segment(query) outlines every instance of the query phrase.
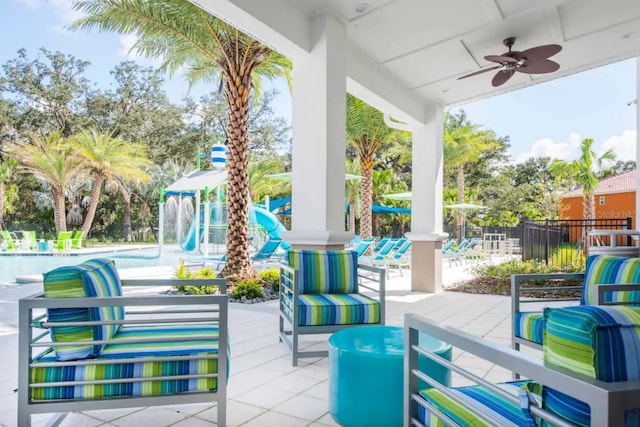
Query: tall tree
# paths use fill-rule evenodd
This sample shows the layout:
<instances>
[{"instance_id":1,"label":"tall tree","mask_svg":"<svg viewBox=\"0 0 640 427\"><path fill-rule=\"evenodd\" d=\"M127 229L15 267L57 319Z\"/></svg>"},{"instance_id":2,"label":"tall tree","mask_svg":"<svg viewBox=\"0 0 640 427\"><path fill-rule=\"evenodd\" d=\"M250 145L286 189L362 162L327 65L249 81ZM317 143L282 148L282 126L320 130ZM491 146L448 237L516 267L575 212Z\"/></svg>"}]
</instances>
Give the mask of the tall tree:
<instances>
[{"instance_id":1,"label":"tall tree","mask_svg":"<svg viewBox=\"0 0 640 427\"><path fill-rule=\"evenodd\" d=\"M143 144L129 142L113 137L110 132L100 132L95 129L83 131L70 140L69 144L76 150L81 159L83 168L87 169L92 181L92 189L91 200L86 212L82 230L88 237L98 205L103 184L107 180L112 180L118 178L131 181L148 181L150 177L141 169L152 164L146 156L146 150Z\"/></svg>"},{"instance_id":2,"label":"tall tree","mask_svg":"<svg viewBox=\"0 0 640 427\"><path fill-rule=\"evenodd\" d=\"M89 86L87 80L84 76L84 72L89 62L79 60L70 55L66 55L59 52L51 52L43 48L36 59L29 58L26 49L19 49L17 58L10 60L1 67L3 72L0 78L0 90L9 94L14 101L15 107L20 114L20 119L16 126L18 130L37 132L44 135L57 130L61 131L63 137L67 137L74 133L78 124L78 116L81 109L83 100L88 91Z\"/></svg>"},{"instance_id":3,"label":"tall tree","mask_svg":"<svg viewBox=\"0 0 640 427\"><path fill-rule=\"evenodd\" d=\"M483 130L477 125L470 123L467 119L463 111L456 115L446 114L443 139L443 145L444 167L455 170L457 174L458 203L464 203L465 177L465 165L476 162L481 154L490 150L498 145L496 135L490 131ZM459 209L456 218L456 229L461 231L464 220L464 211Z\"/></svg>"},{"instance_id":4,"label":"tall tree","mask_svg":"<svg viewBox=\"0 0 640 427\"><path fill-rule=\"evenodd\" d=\"M73 23L73 28L95 29L123 34L136 34L139 38L134 47L140 54L161 59L163 69L172 73L185 68L190 82L202 81L211 82L221 81L228 108L227 137L228 152L227 169L229 174L227 198L229 222L227 241L227 261L222 273L233 283L242 278L256 275L250 260L248 217L248 162L249 158L248 115L252 89L260 87L260 76L272 79L279 76L290 78L291 65L289 60L226 23L210 15L188 0L83 0L74 2L74 8L88 15Z\"/></svg>"},{"instance_id":5,"label":"tall tree","mask_svg":"<svg viewBox=\"0 0 640 427\"><path fill-rule=\"evenodd\" d=\"M580 145L580 157L572 161L556 160L550 165L550 170L558 176L567 178L582 188L583 198L583 215L585 219L595 219L595 208L594 193L598 185L598 180L596 175L602 168L604 162L611 161L615 161L615 156L613 147L599 156L593 149L593 139L587 138L582 141Z\"/></svg>"},{"instance_id":6,"label":"tall tree","mask_svg":"<svg viewBox=\"0 0 640 427\"><path fill-rule=\"evenodd\" d=\"M77 151L66 142L61 130L52 133L46 138L36 134L31 134L30 141L17 141L6 144L4 148L6 154L16 159L19 164L18 170L23 173L30 174L47 183L50 188L53 204L55 228L57 232L66 231L65 193L79 179L80 169L80 161Z\"/></svg>"},{"instance_id":7,"label":"tall tree","mask_svg":"<svg viewBox=\"0 0 640 427\"><path fill-rule=\"evenodd\" d=\"M382 112L376 109L348 93L347 98L347 138L357 151L360 161L360 168L362 176L360 196L361 200L360 237L365 238L371 238L373 229L372 222L373 171L375 156L389 139L394 131L385 124Z\"/></svg>"}]
</instances>

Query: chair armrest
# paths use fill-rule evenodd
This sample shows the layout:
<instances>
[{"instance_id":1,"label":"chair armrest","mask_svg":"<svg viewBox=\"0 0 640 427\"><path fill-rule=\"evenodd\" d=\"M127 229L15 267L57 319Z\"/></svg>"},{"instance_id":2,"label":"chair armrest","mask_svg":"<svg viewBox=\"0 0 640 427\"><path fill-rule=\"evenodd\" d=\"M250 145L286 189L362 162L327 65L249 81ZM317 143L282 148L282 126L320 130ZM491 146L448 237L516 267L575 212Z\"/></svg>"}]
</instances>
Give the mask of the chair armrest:
<instances>
[{"instance_id":1,"label":"chair armrest","mask_svg":"<svg viewBox=\"0 0 640 427\"><path fill-rule=\"evenodd\" d=\"M419 346L419 333L424 333L451 345L461 351L467 352L511 371L520 373L525 377L586 403L591 406L591 425L615 425L621 427L624 423L624 415L620 424L610 423L611 415L640 407L640 381L603 382L559 368L546 367L541 359L511 349L498 344L415 314L407 313L404 321L405 357L404 361L405 413L405 425L413 425L410 420L417 417L417 406L425 401L418 393L419 380L424 381L442 393L459 402L460 395L451 393L451 389L440 384L426 372L421 371L418 361L419 357L425 357L482 386L490 392L504 397L518 405L518 399L505 396L501 389L459 365L457 361L451 362ZM554 424L567 425L566 421L562 423L557 423L558 417L541 408L533 405L529 407L532 414L541 417ZM473 413L482 418L483 414Z\"/></svg>"},{"instance_id":2,"label":"chair armrest","mask_svg":"<svg viewBox=\"0 0 640 427\"><path fill-rule=\"evenodd\" d=\"M640 300L634 301L605 301L605 294L612 292L634 292L632 291L640 292L640 284L613 284L601 285L596 285L597 295L597 305L640 305Z\"/></svg>"},{"instance_id":3,"label":"chair armrest","mask_svg":"<svg viewBox=\"0 0 640 427\"><path fill-rule=\"evenodd\" d=\"M385 310L386 286L386 269L364 264L358 264L358 276L359 286L378 294L380 305L380 315L381 323L384 324L386 314ZM361 270L371 273L371 276L361 272ZM369 284L377 283L377 289ZM362 283L362 279L367 282Z\"/></svg>"},{"instance_id":4,"label":"chair armrest","mask_svg":"<svg viewBox=\"0 0 640 427\"><path fill-rule=\"evenodd\" d=\"M541 298L522 300L520 295L524 292L540 293L545 292L554 292L571 290L578 291L582 291L582 285L578 286L574 285L568 286L546 286L528 287L524 288L520 285L524 282L533 281L555 281L584 280L584 273L553 273L551 274L516 274L511 276L511 288L512 310L512 316L516 313L520 312L520 303L530 303L539 302L546 299ZM570 297L568 298L559 298L553 300L555 301L575 301L580 299L576 297Z\"/></svg>"},{"instance_id":5,"label":"chair armrest","mask_svg":"<svg viewBox=\"0 0 640 427\"><path fill-rule=\"evenodd\" d=\"M170 287L179 286L192 286L196 287L207 286L219 286L219 294L227 294L228 288L226 279L218 278L211 279L121 279L121 287L149 287L172 286Z\"/></svg>"}]
</instances>

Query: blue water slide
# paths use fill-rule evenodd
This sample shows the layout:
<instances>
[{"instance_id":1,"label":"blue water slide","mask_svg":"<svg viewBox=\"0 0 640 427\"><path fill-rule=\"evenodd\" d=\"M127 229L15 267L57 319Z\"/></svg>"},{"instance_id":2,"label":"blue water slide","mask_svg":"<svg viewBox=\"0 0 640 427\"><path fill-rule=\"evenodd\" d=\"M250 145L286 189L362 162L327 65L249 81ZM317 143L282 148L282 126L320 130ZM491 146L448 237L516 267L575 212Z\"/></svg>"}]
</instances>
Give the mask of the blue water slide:
<instances>
[{"instance_id":1,"label":"blue water slide","mask_svg":"<svg viewBox=\"0 0 640 427\"><path fill-rule=\"evenodd\" d=\"M287 230L282 223L278 219L275 215L265 209L255 206L254 205L253 209L256 216L256 220L257 224L263 227L268 234L270 238L281 239L280 233ZM283 249L287 250L291 247L288 243L284 242L280 245Z\"/></svg>"},{"instance_id":2,"label":"blue water slide","mask_svg":"<svg viewBox=\"0 0 640 427\"><path fill-rule=\"evenodd\" d=\"M185 236L180 242L180 246L183 250L190 251L194 250L196 246L196 242L195 235L196 237L195 226L195 219L191 224L190 228Z\"/></svg>"}]
</instances>

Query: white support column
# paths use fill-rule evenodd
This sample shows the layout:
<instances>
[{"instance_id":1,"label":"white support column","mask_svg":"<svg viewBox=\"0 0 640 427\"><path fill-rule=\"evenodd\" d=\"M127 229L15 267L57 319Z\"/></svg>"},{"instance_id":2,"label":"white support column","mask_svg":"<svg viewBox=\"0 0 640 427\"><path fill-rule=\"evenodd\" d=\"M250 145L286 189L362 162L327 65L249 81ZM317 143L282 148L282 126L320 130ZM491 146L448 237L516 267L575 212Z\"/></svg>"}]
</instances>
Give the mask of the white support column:
<instances>
[{"instance_id":1,"label":"white support column","mask_svg":"<svg viewBox=\"0 0 640 427\"><path fill-rule=\"evenodd\" d=\"M292 202L292 230L283 234L283 239L296 247L339 249L353 237L353 233L345 231L345 187L346 113L346 28L333 17L323 15L313 18L311 25L311 38L313 45L311 52L295 56L293 64L293 93Z\"/></svg>"},{"instance_id":2,"label":"white support column","mask_svg":"<svg viewBox=\"0 0 640 427\"><path fill-rule=\"evenodd\" d=\"M636 62L637 62L636 81L636 95L635 99L636 117L636 164L640 166L640 57L637 57ZM635 212L635 229L640 230L640 197L638 197L638 191L640 188L640 173L636 172L636 189Z\"/></svg>"},{"instance_id":3,"label":"white support column","mask_svg":"<svg viewBox=\"0 0 640 427\"><path fill-rule=\"evenodd\" d=\"M412 291L433 293L441 291L442 279L442 258L441 254L442 242L448 235L442 233L443 167L443 108L439 105L427 106L427 124L413 126L412 155L412 203L411 232L406 235L412 242L412 258L411 285Z\"/></svg>"}]
</instances>

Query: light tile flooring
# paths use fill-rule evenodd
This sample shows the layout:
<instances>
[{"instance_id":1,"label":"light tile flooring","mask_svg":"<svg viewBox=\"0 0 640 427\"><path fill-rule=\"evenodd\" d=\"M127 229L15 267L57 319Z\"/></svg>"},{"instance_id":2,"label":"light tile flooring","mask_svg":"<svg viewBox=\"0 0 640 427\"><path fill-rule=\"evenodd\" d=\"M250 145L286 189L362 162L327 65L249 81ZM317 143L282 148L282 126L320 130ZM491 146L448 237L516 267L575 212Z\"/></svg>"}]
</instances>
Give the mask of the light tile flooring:
<instances>
[{"instance_id":1,"label":"light tile flooring","mask_svg":"<svg viewBox=\"0 0 640 427\"><path fill-rule=\"evenodd\" d=\"M302 359L297 367L292 367L287 347L277 340L277 303L270 302L254 305L232 305L230 310L231 368L228 390L228 426L263 427L336 426L328 411L328 363L326 358ZM404 313L411 312L420 314L505 345L509 345L509 299L505 297L444 292L434 295L411 293L408 278L391 277L387 299L387 325L402 325ZM70 413L60 426L70 427L81 426L154 427L213 426L217 407L207 404ZM16 425L17 349L17 337L14 316L17 299L21 296L35 292L37 288L12 287L0 289L0 426L12 426ZM491 381L502 381L510 379L510 372L469 355L454 351L454 358L475 373ZM327 336L303 336L302 346L312 348L326 348ZM444 268L445 282L451 282L469 273L461 268ZM33 426L45 426L50 415L33 417ZM453 376L453 384L464 384L462 378Z\"/></svg>"}]
</instances>

